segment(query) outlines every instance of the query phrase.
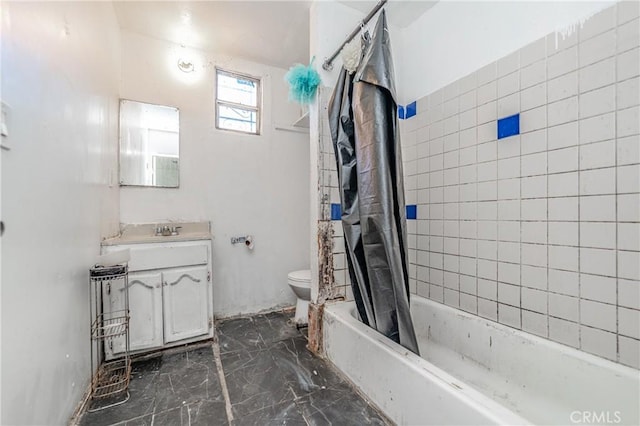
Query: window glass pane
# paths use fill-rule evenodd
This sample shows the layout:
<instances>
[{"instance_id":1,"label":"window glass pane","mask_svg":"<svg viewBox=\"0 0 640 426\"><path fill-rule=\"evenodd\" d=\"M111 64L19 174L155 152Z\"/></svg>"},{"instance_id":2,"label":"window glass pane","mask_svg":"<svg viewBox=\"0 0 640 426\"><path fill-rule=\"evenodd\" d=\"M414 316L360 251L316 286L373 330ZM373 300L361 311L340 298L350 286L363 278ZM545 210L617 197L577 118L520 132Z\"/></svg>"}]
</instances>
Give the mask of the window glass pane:
<instances>
[{"instance_id":1,"label":"window glass pane","mask_svg":"<svg viewBox=\"0 0 640 426\"><path fill-rule=\"evenodd\" d=\"M235 108L224 105L218 105L218 127L224 129L240 131L244 132L257 133L257 115L255 111L246 110L241 108Z\"/></svg>"},{"instance_id":2,"label":"window glass pane","mask_svg":"<svg viewBox=\"0 0 640 426\"><path fill-rule=\"evenodd\" d=\"M230 75L220 71L218 72L217 91L217 96L219 100L255 107L257 107L258 100L257 91L257 81L239 76Z\"/></svg>"}]
</instances>

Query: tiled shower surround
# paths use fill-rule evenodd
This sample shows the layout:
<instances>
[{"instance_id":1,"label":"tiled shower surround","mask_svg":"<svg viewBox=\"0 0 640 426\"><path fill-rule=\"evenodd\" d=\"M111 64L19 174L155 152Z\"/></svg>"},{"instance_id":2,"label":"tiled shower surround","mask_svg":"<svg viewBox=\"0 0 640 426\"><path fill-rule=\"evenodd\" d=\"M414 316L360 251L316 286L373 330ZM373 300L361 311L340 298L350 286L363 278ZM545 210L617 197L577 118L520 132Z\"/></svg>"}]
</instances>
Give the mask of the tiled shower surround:
<instances>
[{"instance_id":1,"label":"tiled shower surround","mask_svg":"<svg viewBox=\"0 0 640 426\"><path fill-rule=\"evenodd\" d=\"M406 204L417 205L417 220L408 220L411 292L456 308L640 369L640 22L637 2L621 2L590 18L569 36L553 33L415 102L416 115L401 122L405 180ZM327 106L332 88L319 89L321 121L319 153L320 222L332 225L333 239L331 262L332 277L324 277L331 297L352 298L340 220L332 220L331 204L339 203L335 160L328 127ZM497 120L519 114L519 134L497 140Z\"/></svg>"},{"instance_id":2,"label":"tiled shower surround","mask_svg":"<svg viewBox=\"0 0 640 426\"><path fill-rule=\"evenodd\" d=\"M417 294L524 331L636 368L640 368L640 85L640 26L637 1L616 4L589 19L571 35L551 34L417 101L416 115L401 122L407 204L417 204L417 220L408 220L412 290ZM497 139L497 119L519 114L519 135Z\"/></svg>"}]
</instances>

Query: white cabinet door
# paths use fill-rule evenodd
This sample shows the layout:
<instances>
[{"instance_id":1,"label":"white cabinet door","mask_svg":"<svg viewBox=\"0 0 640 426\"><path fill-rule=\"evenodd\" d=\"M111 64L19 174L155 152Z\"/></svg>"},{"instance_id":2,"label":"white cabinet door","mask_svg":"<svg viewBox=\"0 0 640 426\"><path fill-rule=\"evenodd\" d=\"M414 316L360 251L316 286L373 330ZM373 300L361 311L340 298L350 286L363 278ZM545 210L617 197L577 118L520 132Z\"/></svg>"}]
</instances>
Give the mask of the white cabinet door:
<instances>
[{"instance_id":1,"label":"white cabinet door","mask_svg":"<svg viewBox=\"0 0 640 426\"><path fill-rule=\"evenodd\" d=\"M129 278L130 326L130 349L134 351L142 349L161 347L163 343L162 306L162 276L160 272L151 272L130 273Z\"/></svg>"},{"instance_id":2,"label":"white cabinet door","mask_svg":"<svg viewBox=\"0 0 640 426\"><path fill-rule=\"evenodd\" d=\"M207 334L209 330L208 319L207 291L208 285L208 266L199 266L174 269L163 273L164 339L166 343L172 342L188 338Z\"/></svg>"},{"instance_id":3,"label":"white cabinet door","mask_svg":"<svg viewBox=\"0 0 640 426\"><path fill-rule=\"evenodd\" d=\"M138 272L129 274L130 343L130 351L161 347L163 343L162 302L162 276L160 272ZM124 309L124 290L123 281L121 280L111 285L105 300L109 303L110 311ZM125 341L123 337L119 337L106 345L105 349L108 359L125 351Z\"/></svg>"}]
</instances>

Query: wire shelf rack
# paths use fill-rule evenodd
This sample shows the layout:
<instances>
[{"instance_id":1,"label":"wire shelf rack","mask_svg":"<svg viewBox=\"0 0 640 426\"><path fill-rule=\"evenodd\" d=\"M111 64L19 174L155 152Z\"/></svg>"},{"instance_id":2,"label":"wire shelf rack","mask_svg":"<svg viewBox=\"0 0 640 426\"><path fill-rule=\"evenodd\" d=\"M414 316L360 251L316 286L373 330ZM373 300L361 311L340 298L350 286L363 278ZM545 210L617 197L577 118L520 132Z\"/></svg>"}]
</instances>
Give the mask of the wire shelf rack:
<instances>
[{"instance_id":1,"label":"wire shelf rack","mask_svg":"<svg viewBox=\"0 0 640 426\"><path fill-rule=\"evenodd\" d=\"M93 340L102 339L111 339L123 335L127 332L129 323L129 316L127 310L120 310L107 313L98 314L91 327L92 337Z\"/></svg>"},{"instance_id":2,"label":"wire shelf rack","mask_svg":"<svg viewBox=\"0 0 640 426\"><path fill-rule=\"evenodd\" d=\"M106 267L97 265L89 270L91 280L95 282L96 281L103 281L116 279L123 278L127 274L128 270L127 265L117 265Z\"/></svg>"},{"instance_id":3,"label":"wire shelf rack","mask_svg":"<svg viewBox=\"0 0 640 426\"><path fill-rule=\"evenodd\" d=\"M90 286L89 299L91 319L91 370L92 374L91 389L92 406L88 407L89 412L97 411L124 403L129 400L130 395L128 389L131 371L130 342L129 330L130 322L128 286L128 265L118 265L104 266L96 265L89 270ZM105 345L108 340L110 348L116 338L120 339L122 358L113 361L103 362L105 355ZM115 298L111 292L111 288L121 288L122 294ZM97 365L97 371L93 368Z\"/></svg>"},{"instance_id":4,"label":"wire shelf rack","mask_svg":"<svg viewBox=\"0 0 640 426\"><path fill-rule=\"evenodd\" d=\"M126 358L105 363L100 366L98 372L94 377L93 385L93 398L106 398L120 393L127 390L129 384L131 369L131 359L127 356Z\"/></svg>"}]
</instances>

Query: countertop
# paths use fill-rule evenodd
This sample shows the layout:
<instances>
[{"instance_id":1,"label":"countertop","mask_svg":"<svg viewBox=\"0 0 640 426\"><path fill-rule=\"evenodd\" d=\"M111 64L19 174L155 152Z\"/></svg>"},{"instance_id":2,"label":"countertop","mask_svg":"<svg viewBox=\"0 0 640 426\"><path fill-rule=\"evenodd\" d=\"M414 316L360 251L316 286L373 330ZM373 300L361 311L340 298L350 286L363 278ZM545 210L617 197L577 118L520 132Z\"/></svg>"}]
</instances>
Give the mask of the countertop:
<instances>
[{"instance_id":1,"label":"countertop","mask_svg":"<svg viewBox=\"0 0 640 426\"><path fill-rule=\"evenodd\" d=\"M132 244L161 243L168 242L178 242L200 240L208 240L212 238L209 222L188 222L184 223L165 223L143 224L122 224L120 235L103 240L101 245L106 246ZM180 227L179 235L167 236L155 236L155 228L165 226Z\"/></svg>"}]
</instances>

